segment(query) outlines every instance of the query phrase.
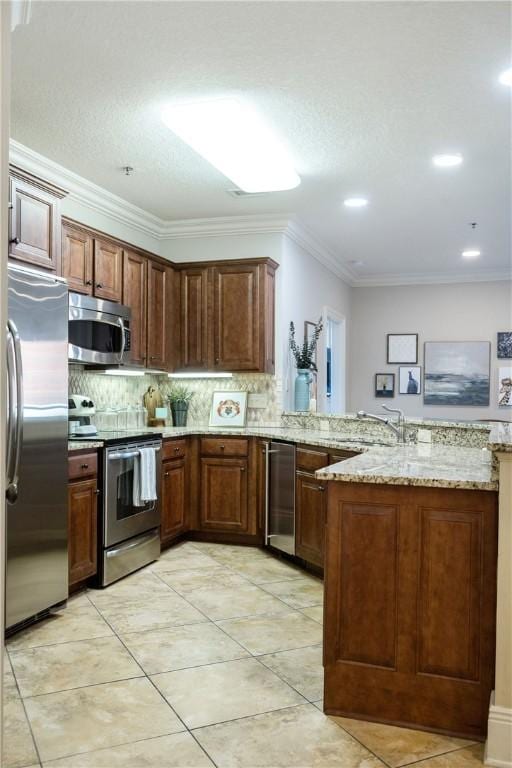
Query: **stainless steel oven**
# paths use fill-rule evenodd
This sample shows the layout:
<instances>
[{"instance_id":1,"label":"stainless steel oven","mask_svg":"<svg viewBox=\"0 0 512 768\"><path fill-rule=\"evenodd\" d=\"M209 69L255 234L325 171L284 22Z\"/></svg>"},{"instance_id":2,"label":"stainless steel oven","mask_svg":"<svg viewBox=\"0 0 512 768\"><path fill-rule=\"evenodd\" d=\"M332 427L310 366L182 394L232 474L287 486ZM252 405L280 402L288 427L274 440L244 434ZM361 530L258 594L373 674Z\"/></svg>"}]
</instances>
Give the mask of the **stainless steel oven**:
<instances>
[{"instance_id":1,"label":"stainless steel oven","mask_svg":"<svg viewBox=\"0 0 512 768\"><path fill-rule=\"evenodd\" d=\"M131 309L123 305L71 292L69 292L69 306L68 329L69 336L68 357L70 361L95 365L118 365L130 363L131 336L130 331Z\"/></svg>"},{"instance_id":2,"label":"stainless steel oven","mask_svg":"<svg viewBox=\"0 0 512 768\"><path fill-rule=\"evenodd\" d=\"M161 439L141 440L131 439L125 443L105 447L103 463L103 507L102 552L100 572L100 582L104 586L158 558L160 551L160 509L158 500L148 502L143 506L134 506L133 501L133 481L137 455L141 447L154 447L156 454L156 482L157 494L160 487L161 467Z\"/></svg>"}]
</instances>

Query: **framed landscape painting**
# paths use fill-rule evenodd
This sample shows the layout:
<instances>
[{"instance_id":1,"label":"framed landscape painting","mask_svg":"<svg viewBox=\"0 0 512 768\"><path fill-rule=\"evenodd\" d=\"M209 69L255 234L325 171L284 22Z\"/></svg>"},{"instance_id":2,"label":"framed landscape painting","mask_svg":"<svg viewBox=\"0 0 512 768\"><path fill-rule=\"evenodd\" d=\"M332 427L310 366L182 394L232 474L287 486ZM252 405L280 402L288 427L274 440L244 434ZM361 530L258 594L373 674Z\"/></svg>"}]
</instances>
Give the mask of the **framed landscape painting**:
<instances>
[{"instance_id":1,"label":"framed landscape painting","mask_svg":"<svg viewBox=\"0 0 512 768\"><path fill-rule=\"evenodd\" d=\"M424 404L429 405L470 406L488 406L490 394L490 342L468 341L466 342L426 342L424 360Z\"/></svg>"}]
</instances>

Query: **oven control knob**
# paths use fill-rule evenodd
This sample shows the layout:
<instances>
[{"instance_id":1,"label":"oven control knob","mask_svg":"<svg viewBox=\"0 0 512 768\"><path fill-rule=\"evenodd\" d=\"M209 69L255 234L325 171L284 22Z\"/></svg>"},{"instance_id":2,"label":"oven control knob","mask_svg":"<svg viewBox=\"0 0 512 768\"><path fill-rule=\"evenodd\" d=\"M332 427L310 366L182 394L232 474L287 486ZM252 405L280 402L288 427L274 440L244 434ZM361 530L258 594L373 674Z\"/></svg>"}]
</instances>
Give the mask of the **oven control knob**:
<instances>
[{"instance_id":1,"label":"oven control knob","mask_svg":"<svg viewBox=\"0 0 512 768\"><path fill-rule=\"evenodd\" d=\"M88 406L88 401L84 399L81 404L83 408Z\"/></svg>"},{"instance_id":2,"label":"oven control knob","mask_svg":"<svg viewBox=\"0 0 512 768\"><path fill-rule=\"evenodd\" d=\"M92 408L94 405L94 404L90 399L88 402L88 407Z\"/></svg>"}]
</instances>

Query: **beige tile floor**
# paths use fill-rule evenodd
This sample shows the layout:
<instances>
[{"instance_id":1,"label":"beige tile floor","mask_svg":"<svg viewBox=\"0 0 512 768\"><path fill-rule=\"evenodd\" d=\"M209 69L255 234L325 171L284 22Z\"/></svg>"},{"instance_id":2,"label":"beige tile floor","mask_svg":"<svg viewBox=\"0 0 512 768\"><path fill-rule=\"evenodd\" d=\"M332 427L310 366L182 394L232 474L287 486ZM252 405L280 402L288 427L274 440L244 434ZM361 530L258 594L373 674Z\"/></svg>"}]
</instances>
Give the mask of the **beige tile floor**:
<instances>
[{"instance_id":1,"label":"beige tile floor","mask_svg":"<svg viewBox=\"0 0 512 768\"><path fill-rule=\"evenodd\" d=\"M458 739L324 715L322 711L323 675L321 660L322 626L322 585L316 578L259 550L237 546L187 542L167 551L157 563L105 590L89 590L70 600L66 610L8 640L5 673L3 768L208 768L398 768L413 764L421 768L476 768L482 765L482 746Z\"/></svg>"}]
</instances>

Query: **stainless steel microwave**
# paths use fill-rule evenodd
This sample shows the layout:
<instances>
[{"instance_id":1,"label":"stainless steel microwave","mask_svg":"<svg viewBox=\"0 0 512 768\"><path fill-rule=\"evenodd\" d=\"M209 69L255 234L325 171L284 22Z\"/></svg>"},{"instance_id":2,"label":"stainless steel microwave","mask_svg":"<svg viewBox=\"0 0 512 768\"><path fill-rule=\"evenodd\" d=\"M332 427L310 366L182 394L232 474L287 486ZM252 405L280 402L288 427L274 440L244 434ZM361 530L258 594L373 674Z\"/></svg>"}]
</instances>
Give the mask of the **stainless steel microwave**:
<instances>
[{"instance_id":1,"label":"stainless steel microwave","mask_svg":"<svg viewBox=\"0 0 512 768\"><path fill-rule=\"evenodd\" d=\"M124 305L70 292L69 296L68 351L68 360L72 362L101 366L112 365L125 365L130 363L131 335L130 331L131 309Z\"/></svg>"}]
</instances>

